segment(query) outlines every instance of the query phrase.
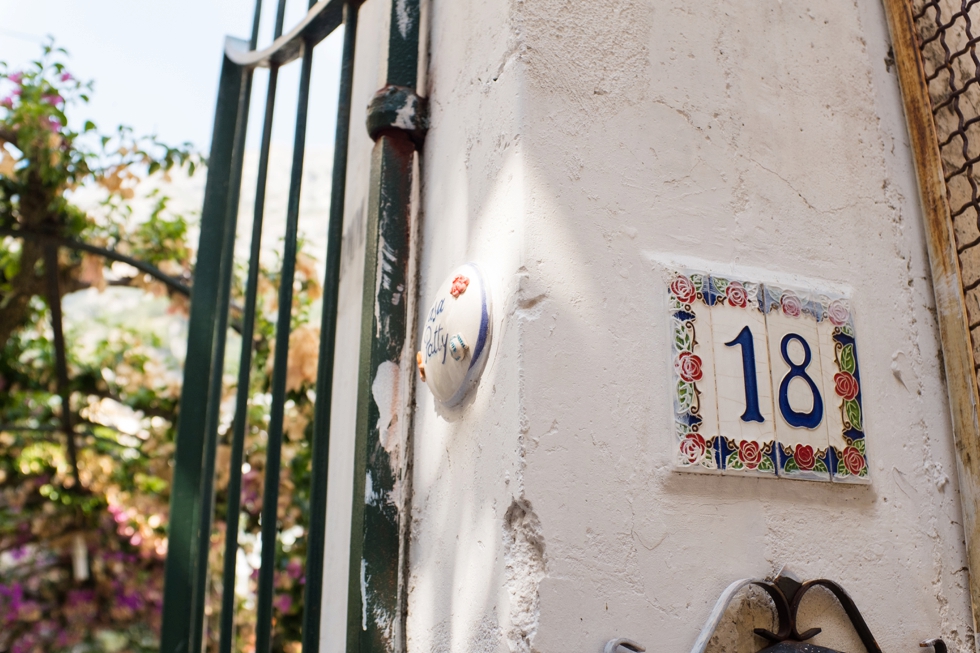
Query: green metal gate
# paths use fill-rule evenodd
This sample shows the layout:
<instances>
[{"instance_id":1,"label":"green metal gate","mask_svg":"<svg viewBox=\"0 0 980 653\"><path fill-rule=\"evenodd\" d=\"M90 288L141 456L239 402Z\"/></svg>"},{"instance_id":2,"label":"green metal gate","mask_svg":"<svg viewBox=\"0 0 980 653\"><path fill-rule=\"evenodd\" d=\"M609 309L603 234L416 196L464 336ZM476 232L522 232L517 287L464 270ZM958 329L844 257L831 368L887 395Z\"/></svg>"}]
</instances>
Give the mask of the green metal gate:
<instances>
[{"instance_id":1,"label":"green metal gate","mask_svg":"<svg viewBox=\"0 0 980 653\"><path fill-rule=\"evenodd\" d=\"M280 464L300 196L311 72L315 47L342 24L344 34L329 217L314 424L302 647L308 653L319 651L331 406L352 85L359 0L326 0L311 4L305 18L284 34L285 0L278 1L273 45L256 50L262 2L257 0L251 41L227 38L222 64L191 305L172 490L161 646L163 653L196 653L202 649L209 541L214 511L215 460L236 230L253 71L259 66L269 69L241 334L243 343L232 435L219 651L227 653L234 648L234 586L248 395L256 305L259 257L278 69L298 60L300 78L279 295L262 516L255 652L268 653L273 643L273 590ZM378 416L371 389L379 367L387 362L401 365L406 350L412 178L414 157L426 130L424 103L416 93L419 43L419 0L392 0L385 85L368 107L368 130L374 141L369 191L355 453L347 633L323 633L323 638L345 638L350 653L391 651L402 648L404 536L403 511L390 496L397 474L379 441ZM366 477L380 500L364 505Z\"/></svg>"}]
</instances>

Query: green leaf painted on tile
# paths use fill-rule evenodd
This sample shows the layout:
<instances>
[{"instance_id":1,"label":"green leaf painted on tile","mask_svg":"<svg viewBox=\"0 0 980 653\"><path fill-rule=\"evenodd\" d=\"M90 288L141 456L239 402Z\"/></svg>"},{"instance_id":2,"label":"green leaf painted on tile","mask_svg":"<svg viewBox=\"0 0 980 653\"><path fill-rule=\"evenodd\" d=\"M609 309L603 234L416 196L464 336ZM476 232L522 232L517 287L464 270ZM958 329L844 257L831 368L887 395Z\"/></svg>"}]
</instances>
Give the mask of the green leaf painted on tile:
<instances>
[{"instance_id":1,"label":"green leaf painted on tile","mask_svg":"<svg viewBox=\"0 0 980 653\"><path fill-rule=\"evenodd\" d=\"M674 343L676 351L691 351L692 349L693 339L691 330L686 327L684 323L677 322L674 332Z\"/></svg>"},{"instance_id":2,"label":"green leaf painted on tile","mask_svg":"<svg viewBox=\"0 0 980 653\"><path fill-rule=\"evenodd\" d=\"M852 344L848 344L842 347L839 359L840 367L842 371L853 374L856 368L856 362L854 354L854 348Z\"/></svg>"},{"instance_id":3,"label":"green leaf painted on tile","mask_svg":"<svg viewBox=\"0 0 980 653\"><path fill-rule=\"evenodd\" d=\"M690 409L695 397L695 387L693 383L678 381L677 386L678 412L685 412Z\"/></svg>"},{"instance_id":4,"label":"green leaf painted on tile","mask_svg":"<svg viewBox=\"0 0 980 653\"><path fill-rule=\"evenodd\" d=\"M853 445L862 455L866 455L865 444L865 438L861 438L853 441Z\"/></svg>"},{"instance_id":5,"label":"green leaf painted on tile","mask_svg":"<svg viewBox=\"0 0 980 653\"><path fill-rule=\"evenodd\" d=\"M851 425L851 427L857 430L863 430L861 419L862 418L860 406L856 400L844 401L846 416Z\"/></svg>"},{"instance_id":6,"label":"green leaf painted on tile","mask_svg":"<svg viewBox=\"0 0 980 653\"><path fill-rule=\"evenodd\" d=\"M736 451L731 453L728 457L726 461L726 468L738 470L743 468L743 465L741 461L738 457L738 452Z\"/></svg>"}]
</instances>

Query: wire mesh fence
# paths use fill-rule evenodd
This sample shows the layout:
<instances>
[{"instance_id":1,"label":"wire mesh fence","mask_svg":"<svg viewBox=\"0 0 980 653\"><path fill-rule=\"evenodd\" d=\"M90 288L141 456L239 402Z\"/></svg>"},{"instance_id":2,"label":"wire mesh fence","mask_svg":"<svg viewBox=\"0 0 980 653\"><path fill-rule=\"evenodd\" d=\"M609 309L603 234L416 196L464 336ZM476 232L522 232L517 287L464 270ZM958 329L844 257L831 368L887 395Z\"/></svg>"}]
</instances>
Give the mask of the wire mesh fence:
<instances>
[{"instance_id":1,"label":"wire mesh fence","mask_svg":"<svg viewBox=\"0 0 980 653\"><path fill-rule=\"evenodd\" d=\"M980 162L980 57L977 52L977 45L980 40L980 0L911 0L914 20L939 143L948 202L950 210L968 314L974 360L980 360L980 184L978 177Z\"/></svg>"}]
</instances>

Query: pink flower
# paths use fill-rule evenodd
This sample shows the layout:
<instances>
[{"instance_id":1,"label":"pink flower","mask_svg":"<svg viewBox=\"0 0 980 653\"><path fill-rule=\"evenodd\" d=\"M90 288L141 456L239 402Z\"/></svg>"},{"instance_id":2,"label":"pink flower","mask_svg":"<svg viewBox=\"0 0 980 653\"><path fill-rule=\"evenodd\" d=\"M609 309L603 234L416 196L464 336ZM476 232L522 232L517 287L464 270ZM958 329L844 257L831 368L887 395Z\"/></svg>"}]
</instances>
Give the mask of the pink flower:
<instances>
[{"instance_id":1,"label":"pink flower","mask_svg":"<svg viewBox=\"0 0 980 653\"><path fill-rule=\"evenodd\" d=\"M295 580L298 580L303 574L303 566L301 560L295 559L291 559L287 566L286 571L289 576Z\"/></svg>"},{"instance_id":2,"label":"pink flower","mask_svg":"<svg viewBox=\"0 0 980 653\"><path fill-rule=\"evenodd\" d=\"M66 82L72 80L73 78L71 74L67 72L64 72L60 77L61 82Z\"/></svg>"},{"instance_id":3,"label":"pink flower","mask_svg":"<svg viewBox=\"0 0 980 653\"><path fill-rule=\"evenodd\" d=\"M796 294L790 291L785 291L780 301L783 313L791 317L799 317L802 310L802 302Z\"/></svg>"},{"instance_id":4,"label":"pink flower","mask_svg":"<svg viewBox=\"0 0 980 653\"><path fill-rule=\"evenodd\" d=\"M292 606L293 598L287 594L280 594L273 600L273 605L280 613L287 613Z\"/></svg>"},{"instance_id":5,"label":"pink flower","mask_svg":"<svg viewBox=\"0 0 980 653\"><path fill-rule=\"evenodd\" d=\"M56 93L52 94L47 94L43 96L43 100L51 105L55 105L63 103L64 101L63 97L59 94Z\"/></svg>"},{"instance_id":6,"label":"pink flower","mask_svg":"<svg viewBox=\"0 0 980 653\"><path fill-rule=\"evenodd\" d=\"M457 275L453 280L451 285L450 294L455 298L457 298L466 291L470 280L465 275Z\"/></svg>"},{"instance_id":7,"label":"pink flower","mask_svg":"<svg viewBox=\"0 0 980 653\"><path fill-rule=\"evenodd\" d=\"M10 96L0 99L0 106L9 109L13 108L13 98Z\"/></svg>"},{"instance_id":8,"label":"pink flower","mask_svg":"<svg viewBox=\"0 0 980 653\"><path fill-rule=\"evenodd\" d=\"M23 77L23 72L16 72L16 73L9 75L8 79L12 82L16 84L21 84Z\"/></svg>"},{"instance_id":9,"label":"pink flower","mask_svg":"<svg viewBox=\"0 0 980 653\"><path fill-rule=\"evenodd\" d=\"M849 319L849 312L847 306L840 300L833 300L828 307L828 317L834 326L843 326Z\"/></svg>"}]
</instances>

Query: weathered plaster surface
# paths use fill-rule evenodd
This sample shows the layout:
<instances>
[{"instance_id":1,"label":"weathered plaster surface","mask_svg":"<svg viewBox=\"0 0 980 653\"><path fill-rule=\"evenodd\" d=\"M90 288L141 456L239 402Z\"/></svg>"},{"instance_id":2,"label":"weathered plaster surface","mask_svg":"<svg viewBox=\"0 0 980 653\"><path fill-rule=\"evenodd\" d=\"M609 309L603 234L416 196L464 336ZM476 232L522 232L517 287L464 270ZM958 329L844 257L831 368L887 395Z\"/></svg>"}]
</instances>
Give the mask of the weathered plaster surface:
<instances>
[{"instance_id":1,"label":"weathered plaster surface","mask_svg":"<svg viewBox=\"0 0 980 653\"><path fill-rule=\"evenodd\" d=\"M612 637L629 636L653 650L688 651L719 593L735 578L767 576L788 563L800 576L834 578L850 591L885 651L914 650L921 639L942 635L956 651L972 648L960 511L920 213L896 81L886 66L887 33L878 0L715 0L705 3L547 0L492 2L432 2L428 88L432 114L423 160L420 280L422 314L446 273L467 260L481 264L494 290L496 329L484 380L465 407L438 412L424 384L417 391L408 634L409 651L597 651ZM673 473L662 270L667 261L702 260L720 272L751 269L771 279L813 283L848 292L855 304L873 481L869 488ZM751 628L770 624L764 597L750 594L731 609L710 650L753 651L763 647ZM825 627L815 643L860 650L831 598L814 593L804 606L804 624Z\"/></svg>"}]
</instances>

